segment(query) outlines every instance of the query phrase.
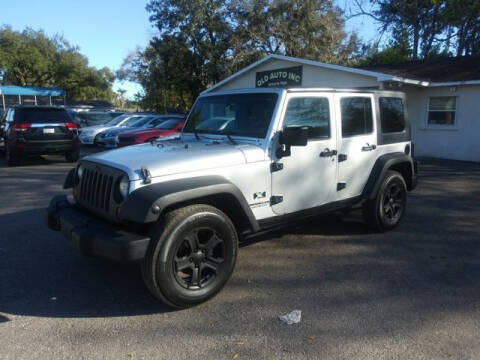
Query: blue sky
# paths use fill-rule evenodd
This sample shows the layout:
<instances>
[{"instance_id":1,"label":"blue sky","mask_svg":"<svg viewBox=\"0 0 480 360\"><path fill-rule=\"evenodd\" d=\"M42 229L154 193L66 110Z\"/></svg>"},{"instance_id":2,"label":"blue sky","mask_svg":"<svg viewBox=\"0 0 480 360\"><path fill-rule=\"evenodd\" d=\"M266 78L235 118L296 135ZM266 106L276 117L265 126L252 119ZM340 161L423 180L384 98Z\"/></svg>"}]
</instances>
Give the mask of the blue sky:
<instances>
[{"instance_id":1,"label":"blue sky","mask_svg":"<svg viewBox=\"0 0 480 360\"><path fill-rule=\"evenodd\" d=\"M62 34L71 44L79 46L81 53L88 57L90 64L98 68L106 66L114 70L119 68L125 56L138 46L145 47L155 31L150 25L145 7L147 0L24 0L20 1L2 1L0 8L0 25L10 25L16 30L22 30L28 26L37 30L42 29L49 35ZM369 19L364 17L352 19L347 22L347 30L355 30L365 39L371 39L375 34L375 27ZM137 85L132 83L123 83L115 82L114 89L123 88L128 90L127 94L130 98L141 88ZM337 4L344 10L348 0L336 0Z\"/></svg>"}]
</instances>

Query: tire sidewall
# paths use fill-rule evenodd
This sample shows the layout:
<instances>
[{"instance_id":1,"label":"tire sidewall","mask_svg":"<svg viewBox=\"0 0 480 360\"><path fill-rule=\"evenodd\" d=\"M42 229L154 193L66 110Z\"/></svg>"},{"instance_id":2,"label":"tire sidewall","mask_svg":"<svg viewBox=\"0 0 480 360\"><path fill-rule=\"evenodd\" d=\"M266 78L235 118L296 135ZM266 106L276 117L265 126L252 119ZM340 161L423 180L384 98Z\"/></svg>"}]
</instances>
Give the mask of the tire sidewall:
<instances>
[{"instance_id":1,"label":"tire sidewall","mask_svg":"<svg viewBox=\"0 0 480 360\"><path fill-rule=\"evenodd\" d=\"M155 285L162 294L168 301L176 306L187 307L206 301L220 291L230 277L236 262L238 241L235 229L227 217L213 211L201 210L201 211L191 214L182 219L169 230L161 235L154 252L152 266L154 266L153 272ZM183 240L184 235L195 228L208 225L221 235L224 240L225 248L225 263L220 274L217 277L208 287L195 290L189 290L180 285L175 277L173 261L176 251Z\"/></svg>"},{"instance_id":2,"label":"tire sidewall","mask_svg":"<svg viewBox=\"0 0 480 360\"><path fill-rule=\"evenodd\" d=\"M402 176L394 171L388 173L378 193L376 201L376 212L377 220L381 228L385 230L389 230L394 228L400 223L402 219L405 214L407 202L407 197L406 195L407 191L406 184ZM404 194L404 198L402 206L402 212L398 219L394 222L388 221L385 216L383 206L382 206L385 193L386 189L393 183L397 183L398 186L400 186Z\"/></svg>"}]
</instances>

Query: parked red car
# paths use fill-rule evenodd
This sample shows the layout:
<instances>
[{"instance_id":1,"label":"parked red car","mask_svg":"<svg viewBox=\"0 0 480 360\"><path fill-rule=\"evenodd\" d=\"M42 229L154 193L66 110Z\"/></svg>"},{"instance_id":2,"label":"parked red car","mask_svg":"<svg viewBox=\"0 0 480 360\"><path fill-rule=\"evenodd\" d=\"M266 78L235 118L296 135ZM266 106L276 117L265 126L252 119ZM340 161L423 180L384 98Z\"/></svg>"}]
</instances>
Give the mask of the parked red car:
<instances>
[{"instance_id":1,"label":"parked red car","mask_svg":"<svg viewBox=\"0 0 480 360\"><path fill-rule=\"evenodd\" d=\"M128 146L136 144L145 143L162 137L169 136L173 135L180 132L185 122L185 118L178 116L166 115L164 121L158 125L152 128L146 128L135 130L129 131L119 134L118 139L118 147Z\"/></svg>"}]
</instances>

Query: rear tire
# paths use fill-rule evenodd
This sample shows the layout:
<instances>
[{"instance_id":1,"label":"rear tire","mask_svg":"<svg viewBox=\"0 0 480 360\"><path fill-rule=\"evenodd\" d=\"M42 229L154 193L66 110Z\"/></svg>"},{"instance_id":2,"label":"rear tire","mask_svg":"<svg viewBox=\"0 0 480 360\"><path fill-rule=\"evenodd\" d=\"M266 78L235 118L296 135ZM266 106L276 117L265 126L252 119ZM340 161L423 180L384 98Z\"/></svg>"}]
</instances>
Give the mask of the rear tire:
<instances>
[{"instance_id":1,"label":"rear tire","mask_svg":"<svg viewBox=\"0 0 480 360\"><path fill-rule=\"evenodd\" d=\"M146 285L155 297L173 307L184 308L196 305L206 301L218 293L229 279L235 266L238 248L238 238L236 230L232 222L223 212L209 205L192 205L178 209L166 214L164 220L156 225L151 234L151 240L145 257L142 262L142 274Z\"/></svg>"},{"instance_id":2,"label":"rear tire","mask_svg":"<svg viewBox=\"0 0 480 360\"><path fill-rule=\"evenodd\" d=\"M77 162L79 160L80 154L78 150L71 153L65 155L65 157L66 161L70 163Z\"/></svg>"},{"instance_id":3,"label":"rear tire","mask_svg":"<svg viewBox=\"0 0 480 360\"><path fill-rule=\"evenodd\" d=\"M378 231L383 232L393 229L400 223L405 213L407 201L407 189L405 181L400 173L389 170L386 175L374 199L369 199L364 203L363 210L364 219L367 224Z\"/></svg>"}]
</instances>

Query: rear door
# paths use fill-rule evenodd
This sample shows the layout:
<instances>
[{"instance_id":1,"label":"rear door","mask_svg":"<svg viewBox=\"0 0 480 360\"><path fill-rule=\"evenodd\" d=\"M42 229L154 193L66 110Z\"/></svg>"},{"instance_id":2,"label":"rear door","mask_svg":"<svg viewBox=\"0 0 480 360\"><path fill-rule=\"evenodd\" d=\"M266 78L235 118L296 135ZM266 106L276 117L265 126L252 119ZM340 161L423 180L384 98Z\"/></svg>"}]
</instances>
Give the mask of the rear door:
<instances>
[{"instance_id":1,"label":"rear door","mask_svg":"<svg viewBox=\"0 0 480 360\"><path fill-rule=\"evenodd\" d=\"M26 107L16 109L14 120L14 124L25 124L26 130L22 132L23 138L27 141L53 141L72 140L76 135L76 125L73 124L73 121L65 110L60 108L43 108L39 107L31 108Z\"/></svg>"},{"instance_id":2,"label":"rear door","mask_svg":"<svg viewBox=\"0 0 480 360\"><path fill-rule=\"evenodd\" d=\"M340 114L340 123L338 135L338 180L336 196L336 200L340 200L354 197L361 194L375 162L377 155L377 147L376 126L373 94L344 93L335 95L335 99L337 114Z\"/></svg>"}]
</instances>

